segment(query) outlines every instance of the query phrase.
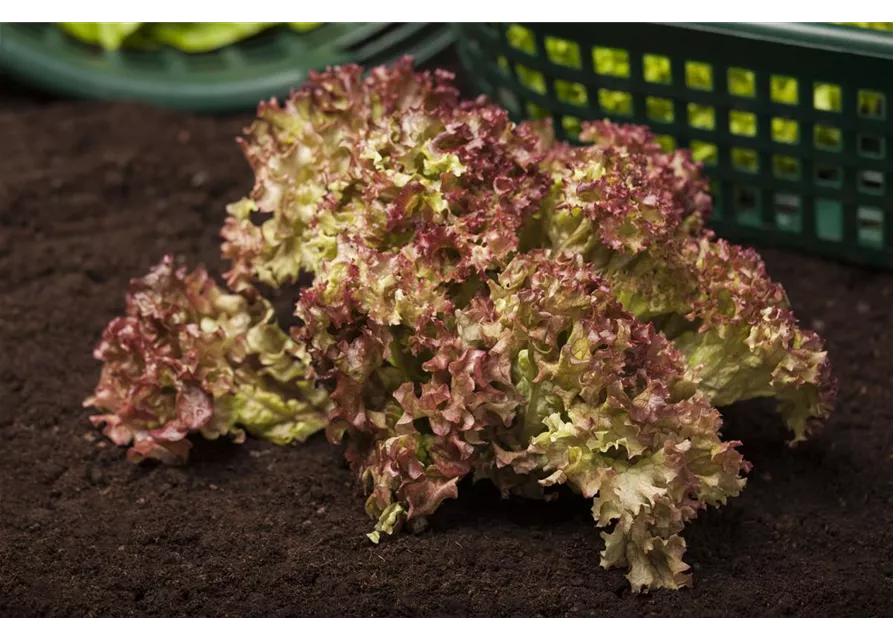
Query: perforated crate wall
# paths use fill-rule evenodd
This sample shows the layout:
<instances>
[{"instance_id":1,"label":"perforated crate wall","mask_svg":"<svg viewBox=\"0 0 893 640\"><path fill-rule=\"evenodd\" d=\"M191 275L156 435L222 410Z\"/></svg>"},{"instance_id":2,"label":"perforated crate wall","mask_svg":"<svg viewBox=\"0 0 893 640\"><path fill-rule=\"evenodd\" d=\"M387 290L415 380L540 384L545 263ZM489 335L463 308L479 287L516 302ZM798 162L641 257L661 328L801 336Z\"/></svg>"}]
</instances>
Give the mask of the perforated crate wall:
<instances>
[{"instance_id":1,"label":"perforated crate wall","mask_svg":"<svg viewBox=\"0 0 893 640\"><path fill-rule=\"evenodd\" d=\"M551 116L559 138L574 139L582 120L602 119L648 124L665 148L689 147L711 177L715 213L711 225L722 235L736 240L789 247L865 264L893 267L893 174L891 170L893 119L888 102L893 98L893 35L837 26L800 23L774 24L488 24L455 24L462 62L478 89L493 96L517 119Z\"/></svg>"}]
</instances>

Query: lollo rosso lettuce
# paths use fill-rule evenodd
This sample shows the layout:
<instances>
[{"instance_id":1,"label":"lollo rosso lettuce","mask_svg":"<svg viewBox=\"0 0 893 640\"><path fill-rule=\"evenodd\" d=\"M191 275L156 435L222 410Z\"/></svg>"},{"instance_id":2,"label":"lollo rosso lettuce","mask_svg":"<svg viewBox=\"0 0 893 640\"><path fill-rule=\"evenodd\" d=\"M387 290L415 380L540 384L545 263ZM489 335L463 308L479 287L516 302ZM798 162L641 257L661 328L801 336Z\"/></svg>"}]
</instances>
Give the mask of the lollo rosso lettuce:
<instances>
[{"instance_id":1,"label":"lollo rosso lettuce","mask_svg":"<svg viewBox=\"0 0 893 640\"><path fill-rule=\"evenodd\" d=\"M616 297L633 315L658 327L702 374L702 387L717 407L753 397L775 397L797 442L829 412L836 392L822 341L814 332L799 329L782 287L771 281L758 254L718 239L704 225L712 211L707 185L687 150L664 154L645 128L599 123L584 125L582 148L552 141L549 127L510 124L504 111L482 100L461 103L446 74L413 74L406 60L390 69L375 69L364 80L360 68L349 66L318 75L284 104L264 103L242 143L257 176L252 196L232 206L223 231L223 254L232 264L226 279L235 290L260 282L277 287L296 279L303 270L336 283L347 271L347 253L356 269L378 269L387 276L375 280L374 288L393 286L390 260L408 261L416 279L464 286L471 274L501 269L515 253L543 247L552 255L579 255L608 281ZM273 215L261 225L252 224L250 214L256 209ZM420 308L404 287L399 305ZM395 321L399 312L385 302L385 310ZM427 296L436 289L421 286Z\"/></svg>"},{"instance_id":2,"label":"lollo rosso lettuce","mask_svg":"<svg viewBox=\"0 0 893 640\"><path fill-rule=\"evenodd\" d=\"M797 442L831 411L835 388L821 339L798 327L782 288L770 280L756 252L725 243L705 228L712 205L699 169L687 152L662 153L644 128L597 123L585 126L583 148L556 142L543 123L513 124L503 110L484 99L461 100L447 72L414 73L409 59L390 67L365 72L352 64L316 73L284 102L264 102L240 142L256 176L250 196L230 206L221 234L229 292L211 282L203 271L176 270L169 259L132 287L126 316L110 323L96 354L106 364L92 404L106 413L96 418L115 442L132 444L132 456L181 461L193 431L208 437L256 435L284 443L323 429L331 442L345 441L347 458L366 494L374 542L405 527L417 531L447 498L456 498L462 478L491 481L505 494L551 500L560 484L592 500L593 519L604 533L603 567L624 567L633 590L690 585L682 528L704 508L721 505L741 492L750 466L722 435L718 407L752 397L774 397ZM312 277L295 302L298 325L287 334L278 328L256 285L281 288L305 274Z\"/></svg>"},{"instance_id":3,"label":"lollo rosso lettuce","mask_svg":"<svg viewBox=\"0 0 893 640\"><path fill-rule=\"evenodd\" d=\"M374 541L405 524L418 528L444 499L457 497L457 481L466 476L490 479L505 492L546 498L550 486L564 484L593 500L593 515L600 526L609 527L602 565L628 567L632 588L677 587L688 583L681 529L702 507L721 504L741 490L748 465L735 450L737 443L719 440L721 419L683 358L649 323L640 323L620 306L603 280L578 257L552 259L542 250L518 255L497 277L484 280L472 296L445 288L439 304L413 320L414 332L368 313L352 293L372 286L359 270L345 278L336 295L324 281L303 294L297 308L305 324L300 332L332 385L335 408L328 431L333 440L348 439L347 456L368 491L367 512L379 521L370 537Z\"/></svg>"},{"instance_id":4,"label":"lollo rosso lettuce","mask_svg":"<svg viewBox=\"0 0 893 640\"><path fill-rule=\"evenodd\" d=\"M282 444L303 440L324 427L325 393L316 389L303 347L294 342L271 321L273 312L268 302L256 295L254 300L222 291L201 268L188 272L185 267L177 268L169 255L143 278L132 280L125 315L110 321L93 355L105 364L96 391L84 404L104 412L91 418L95 424L103 424L105 434L118 445L130 445L127 456L136 461L148 458L168 463L185 462L190 446L187 436L195 431L212 440L225 435L241 442L246 433Z\"/></svg>"}]
</instances>

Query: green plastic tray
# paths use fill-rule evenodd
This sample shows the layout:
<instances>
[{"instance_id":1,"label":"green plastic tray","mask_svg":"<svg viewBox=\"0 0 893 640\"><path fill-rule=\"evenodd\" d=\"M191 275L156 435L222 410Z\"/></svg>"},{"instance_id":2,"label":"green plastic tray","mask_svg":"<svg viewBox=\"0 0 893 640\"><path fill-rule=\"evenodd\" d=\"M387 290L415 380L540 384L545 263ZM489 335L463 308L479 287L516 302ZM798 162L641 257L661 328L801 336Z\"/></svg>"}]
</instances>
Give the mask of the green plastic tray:
<instances>
[{"instance_id":1,"label":"green plastic tray","mask_svg":"<svg viewBox=\"0 0 893 640\"><path fill-rule=\"evenodd\" d=\"M601 119L648 124L665 147L689 147L704 164L712 184L715 214L710 226L729 239L797 249L849 262L893 268L893 111L889 106L893 93L889 79L893 71L893 34L815 23L738 23L538 24L478 23L455 25L461 62L478 90L493 96L517 119L551 116L559 138L574 140L581 121Z\"/></svg>"},{"instance_id":2,"label":"green plastic tray","mask_svg":"<svg viewBox=\"0 0 893 640\"><path fill-rule=\"evenodd\" d=\"M309 70L350 62L368 66L388 63L405 54L412 55L418 63L423 63L449 46L454 36L446 25L425 23L329 23L307 33L297 33L285 27L272 29L250 39L209 53L188 54L169 48L152 51L107 51L75 40L50 23L0 23L0 69L24 81L54 93L90 99L142 101L173 108L200 111L225 111L254 108L260 100L275 96L281 98L304 81Z\"/></svg>"}]
</instances>

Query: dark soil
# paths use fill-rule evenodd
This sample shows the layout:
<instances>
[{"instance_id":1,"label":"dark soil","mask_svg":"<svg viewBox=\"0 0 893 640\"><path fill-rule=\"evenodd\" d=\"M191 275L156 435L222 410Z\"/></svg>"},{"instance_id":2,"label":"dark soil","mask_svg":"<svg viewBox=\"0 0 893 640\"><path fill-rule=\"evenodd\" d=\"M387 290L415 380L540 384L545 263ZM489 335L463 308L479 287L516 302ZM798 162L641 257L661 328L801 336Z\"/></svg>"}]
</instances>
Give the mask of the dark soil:
<instances>
[{"instance_id":1,"label":"dark soil","mask_svg":"<svg viewBox=\"0 0 893 640\"><path fill-rule=\"evenodd\" d=\"M166 252L177 252L220 273L217 233L226 204L246 194L253 178L233 139L250 115L210 119L134 106L32 101L19 97L0 105L0 491L0 615L347 615L370 616L403 615L628 615L890 615L893 611L893 339L890 329L893 276L778 252L764 252L772 273L785 284L802 321L825 334L840 383L839 408L822 435L792 451L771 406L754 402L727 410L726 436L744 440L743 452L754 465L746 492L722 509L706 512L685 530L696 585L690 590L631 595L622 572L598 567L602 543L584 501L570 497L551 504L501 500L490 486L462 486L459 499L445 504L425 534L400 536L373 547L363 535L371 529L352 475L339 463L337 451L318 436L304 446L197 444L191 464L181 469L131 465L91 427L80 401L91 391L100 370L90 353L108 319L121 312L128 278L142 274Z\"/></svg>"}]
</instances>

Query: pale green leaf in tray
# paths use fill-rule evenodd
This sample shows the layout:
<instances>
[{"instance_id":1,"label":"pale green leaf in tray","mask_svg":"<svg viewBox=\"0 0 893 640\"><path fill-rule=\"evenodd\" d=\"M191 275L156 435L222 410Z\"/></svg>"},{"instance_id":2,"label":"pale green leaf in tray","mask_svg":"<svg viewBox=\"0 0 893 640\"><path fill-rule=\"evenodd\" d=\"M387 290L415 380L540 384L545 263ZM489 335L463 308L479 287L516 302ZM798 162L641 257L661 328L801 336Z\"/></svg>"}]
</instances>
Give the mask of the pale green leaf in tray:
<instances>
[{"instance_id":1,"label":"pale green leaf in tray","mask_svg":"<svg viewBox=\"0 0 893 640\"><path fill-rule=\"evenodd\" d=\"M83 22L81 23L58 23L63 30L70 35L86 43L98 45L107 50L116 50L120 48L126 39L140 29L143 23L95 23Z\"/></svg>"},{"instance_id":2,"label":"pale green leaf in tray","mask_svg":"<svg viewBox=\"0 0 893 640\"><path fill-rule=\"evenodd\" d=\"M205 52L221 48L251 37L272 26L277 23L158 23L146 26L147 35L150 39L159 43L168 45L189 53Z\"/></svg>"},{"instance_id":3,"label":"pale green leaf in tray","mask_svg":"<svg viewBox=\"0 0 893 640\"><path fill-rule=\"evenodd\" d=\"M247 39L281 23L187 23L58 23L59 27L69 35L86 43L96 45L106 50L131 49L151 49L163 44L188 53L200 53L216 50ZM291 29L299 33L306 33L319 27L323 23L285 23Z\"/></svg>"}]
</instances>

